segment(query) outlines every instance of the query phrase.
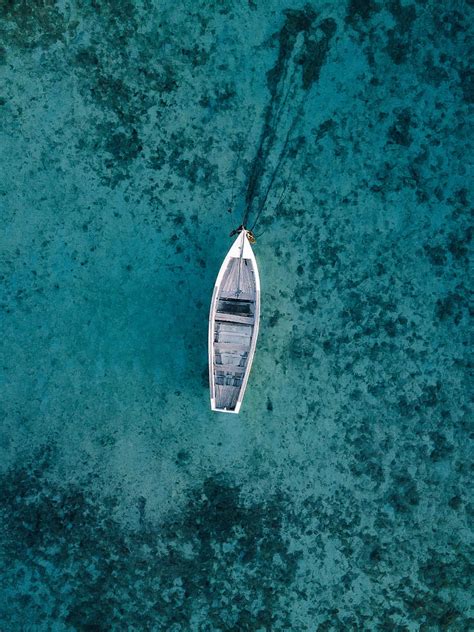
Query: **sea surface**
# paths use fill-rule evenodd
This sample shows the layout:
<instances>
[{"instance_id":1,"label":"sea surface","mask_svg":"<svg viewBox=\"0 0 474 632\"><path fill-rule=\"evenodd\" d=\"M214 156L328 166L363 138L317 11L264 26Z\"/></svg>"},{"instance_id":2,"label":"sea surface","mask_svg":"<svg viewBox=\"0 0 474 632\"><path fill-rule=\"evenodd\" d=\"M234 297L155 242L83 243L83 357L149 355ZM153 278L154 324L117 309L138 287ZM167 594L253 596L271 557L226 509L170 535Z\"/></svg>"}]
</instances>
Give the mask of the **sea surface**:
<instances>
[{"instance_id":1,"label":"sea surface","mask_svg":"<svg viewBox=\"0 0 474 632\"><path fill-rule=\"evenodd\" d=\"M1 122L0 237L1 323L0 432L0 629L5 632L136 631L194 632L473 631L469 427L468 266L472 209L473 2L468 0L247 0L6 0L0 3ZM262 317L257 352L240 416L210 412L207 369L207 319L212 288L220 265L244 216L257 235L256 253L262 284Z\"/></svg>"}]
</instances>

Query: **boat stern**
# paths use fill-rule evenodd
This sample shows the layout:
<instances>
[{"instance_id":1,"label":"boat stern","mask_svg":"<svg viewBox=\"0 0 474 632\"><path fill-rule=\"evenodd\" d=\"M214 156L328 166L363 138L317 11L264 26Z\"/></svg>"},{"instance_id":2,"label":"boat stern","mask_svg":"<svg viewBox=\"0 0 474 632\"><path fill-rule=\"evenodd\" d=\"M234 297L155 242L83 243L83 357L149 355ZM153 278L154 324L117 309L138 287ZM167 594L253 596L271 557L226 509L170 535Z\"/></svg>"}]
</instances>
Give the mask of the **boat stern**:
<instances>
[{"instance_id":1,"label":"boat stern","mask_svg":"<svg viewBox=\"0 0 474 632\"><path fill-rule=\"evenodd\" d=\"M215 398L211 398L211 410L214 412L218 412L235 414L239 414L240 409L241 405L241 401L238 401L235 408L236 409L219 408L216 406L216 402Z\"/></svg>"}]
</instances>

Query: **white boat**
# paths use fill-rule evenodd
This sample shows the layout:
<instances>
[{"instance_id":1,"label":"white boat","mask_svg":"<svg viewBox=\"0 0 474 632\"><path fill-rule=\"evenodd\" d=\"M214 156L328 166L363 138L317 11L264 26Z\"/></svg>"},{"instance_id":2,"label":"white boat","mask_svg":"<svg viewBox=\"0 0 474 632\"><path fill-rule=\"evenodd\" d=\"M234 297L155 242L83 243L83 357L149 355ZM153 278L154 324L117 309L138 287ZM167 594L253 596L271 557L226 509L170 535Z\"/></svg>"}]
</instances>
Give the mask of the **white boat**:
<instances>
[{"instance_id":1,"label":"white boat","mask_svg":"<svg viewBox=\"0 0 474 632\"><path fill-rule=\"evenodd\" d=\"M260 311L260 283L257 264L249 239L253 237L251 233L243 228L226 256L218 274L211 301L209 324L209 370L211 409L218 412L239 413L247 383L255 351L259 327Z\"/></svg>"}]
</instances>

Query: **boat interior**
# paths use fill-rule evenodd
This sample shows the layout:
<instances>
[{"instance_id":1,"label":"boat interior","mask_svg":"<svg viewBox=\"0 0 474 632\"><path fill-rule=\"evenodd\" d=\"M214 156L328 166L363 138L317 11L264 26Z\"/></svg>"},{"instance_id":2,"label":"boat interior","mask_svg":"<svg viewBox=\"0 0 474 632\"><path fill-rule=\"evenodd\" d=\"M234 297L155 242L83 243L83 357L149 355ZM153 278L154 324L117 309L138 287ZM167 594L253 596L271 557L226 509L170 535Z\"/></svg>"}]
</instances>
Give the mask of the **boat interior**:
<instances>
[{"instance_id":1,"label":"boat interior","mask_svg":"<svg viewBox=\"0 0 474 632\"><path fill-rule=\"evenodd\" d=\"M216 408L234 411L243 382L251 347L255 318L255 286L251 269L247 273L244 284L242 280L243 274L240 274L240 283L236 284L234 279L234 288L231 289L230 277L237 271L230 269L227 273L221 286L221 291L218 297L215 315L214 340L214 375ZM234 267L239 260L233 259L229 267ZM243 260L243 268L247 260Z\"/></svg>"}]
</instances>

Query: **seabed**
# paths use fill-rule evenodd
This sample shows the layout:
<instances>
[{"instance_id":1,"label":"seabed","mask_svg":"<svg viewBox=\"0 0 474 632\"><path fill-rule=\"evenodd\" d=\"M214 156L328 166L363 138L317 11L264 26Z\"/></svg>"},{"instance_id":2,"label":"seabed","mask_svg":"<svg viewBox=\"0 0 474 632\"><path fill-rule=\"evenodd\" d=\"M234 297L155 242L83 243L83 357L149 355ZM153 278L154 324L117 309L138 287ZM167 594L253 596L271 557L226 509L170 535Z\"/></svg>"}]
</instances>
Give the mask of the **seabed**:
<instances>
[{"instance_id":1,"label":"seabed","mask_svg":"<svg viewBox=\"0 0 474 632\"><path fill-rule=\"evenodd\" d=\"M59 2L6 3L0 10L2 94L1 310L1 551L0 628L7 631L140 630L184 631L462 631L474 628L470 597L468 440L468 279L471 144L468 125L474 84L466 56L474 22L470 3L458 1L198 2L159 1ZM213 283L231 242L228 236L249 204L254 217L262 205L255 248L262 284L262 320L255 359L240 415L219 415L210 411L207 370L207 320Z\"/></svg>"}]
</instances>

